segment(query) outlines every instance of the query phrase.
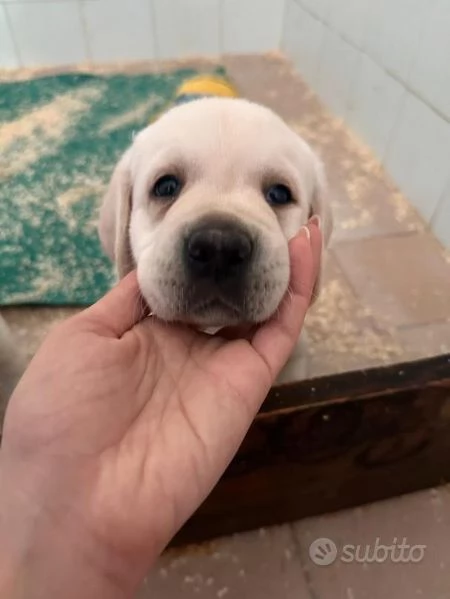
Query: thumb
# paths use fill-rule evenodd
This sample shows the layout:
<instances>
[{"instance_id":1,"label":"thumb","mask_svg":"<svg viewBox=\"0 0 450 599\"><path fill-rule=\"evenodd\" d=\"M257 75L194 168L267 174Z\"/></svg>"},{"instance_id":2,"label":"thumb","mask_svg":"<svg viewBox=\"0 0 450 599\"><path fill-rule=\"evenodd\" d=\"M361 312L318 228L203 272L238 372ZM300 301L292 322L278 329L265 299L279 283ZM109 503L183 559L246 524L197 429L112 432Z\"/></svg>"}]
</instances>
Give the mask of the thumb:
<instances>
[{"instance_id":1,"label":"thumb","mask_svg":"<svg viewBox=\"0 0 450 599\"><path fill-rule=\"evenodd\" d=\"M119 338L126 332L148 315L149 311L145 301L140 292L135 270L125 277L110 291L102 298L81 313L78 318L83 319L85 324L89 324L95 331L106 336Z\"/></svg>"}]
</instances>

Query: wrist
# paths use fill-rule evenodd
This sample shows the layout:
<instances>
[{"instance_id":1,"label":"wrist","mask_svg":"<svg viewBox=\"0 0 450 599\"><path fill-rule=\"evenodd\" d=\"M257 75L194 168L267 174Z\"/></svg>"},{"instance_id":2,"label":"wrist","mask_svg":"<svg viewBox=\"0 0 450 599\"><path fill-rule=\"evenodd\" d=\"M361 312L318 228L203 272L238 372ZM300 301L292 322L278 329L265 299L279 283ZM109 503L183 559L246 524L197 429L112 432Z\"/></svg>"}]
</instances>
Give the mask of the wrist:
<instances>
[{"instance_id":1,"label":"wrist","mask_svg":"<svg viewBox=\"0 0 450 599\"><path fill-rule=\"evenodd\" d=\"M127 599L132 596L136 585L124 561L107 549L88 532L75 508L76 501L63 501L61 495L56 502L48 491L44 492L40 481L31 473L12 472L4 460L0 459L0 596L10 599L42 599L52 597L95 599L103 597L110 599Z\"/></svg>"}]
</instances>

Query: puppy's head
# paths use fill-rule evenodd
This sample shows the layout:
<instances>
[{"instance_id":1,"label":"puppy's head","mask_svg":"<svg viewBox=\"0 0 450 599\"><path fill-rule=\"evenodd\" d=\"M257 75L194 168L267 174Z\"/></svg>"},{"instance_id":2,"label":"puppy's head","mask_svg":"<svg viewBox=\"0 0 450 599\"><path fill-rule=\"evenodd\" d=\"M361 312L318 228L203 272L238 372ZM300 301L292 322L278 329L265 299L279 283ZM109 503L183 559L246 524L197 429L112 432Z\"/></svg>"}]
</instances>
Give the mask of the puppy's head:
<instances>
[{"instance_id":1,"label":"puppy's head","mask_svg":"<svg viewBox=\"0 0 450 599\"><path fill-rule=\"evenodd\" d=\"M290 276L288 242L314 213L321 216L324 238L328 239L331 229L329 209L323 198L323 176L321 164L308 145L269 109L243 100L210 98L198 100L172 109L153 124L140 132L115 169L100 215L100 236L104 249L115 262L121 277L136 266L141 291L155 315L165 320L187 322L202 327L217 327L264 321L274 313L287 290Z\"/></svg>"}]
</instances>

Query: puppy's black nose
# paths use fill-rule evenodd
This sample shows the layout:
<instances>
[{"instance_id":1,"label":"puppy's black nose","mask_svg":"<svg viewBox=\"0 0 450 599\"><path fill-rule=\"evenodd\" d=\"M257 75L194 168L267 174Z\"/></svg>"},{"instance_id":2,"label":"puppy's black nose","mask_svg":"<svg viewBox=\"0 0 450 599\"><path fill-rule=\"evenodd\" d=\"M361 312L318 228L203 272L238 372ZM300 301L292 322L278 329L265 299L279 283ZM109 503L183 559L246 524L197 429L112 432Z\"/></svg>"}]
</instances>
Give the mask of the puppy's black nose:
<instances>
[{"instance_id":1,"label":"puppy's black nose","mask_svg":"<svg viewBox=\"0 0 450 599\"><path fill-rule=\"evenodd\" d=\"M234 224L226 223L216 223L214 224L205 224L192 231L186 240L185 249L185 255L188 267L192 274L198 277L211 278L217 281L240 274L248 264L251 258L253 250L253 244L249 234Z\"/></svg>"}]
</instances>

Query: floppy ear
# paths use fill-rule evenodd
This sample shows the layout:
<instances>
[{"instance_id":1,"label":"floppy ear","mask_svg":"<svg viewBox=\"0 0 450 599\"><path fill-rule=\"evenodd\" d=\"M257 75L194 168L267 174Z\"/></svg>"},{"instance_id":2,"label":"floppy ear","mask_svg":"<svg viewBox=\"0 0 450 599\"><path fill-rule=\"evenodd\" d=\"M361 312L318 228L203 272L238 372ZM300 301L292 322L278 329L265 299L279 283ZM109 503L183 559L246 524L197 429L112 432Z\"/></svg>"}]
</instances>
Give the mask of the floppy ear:
<instances>
[{"instance_id":1,"label":"floppy ear","mask_svg":"<svg viewBox=\"0 0 450 599\"><path fill-rule=\"evenodd\" d=\"M99 228L100 241L105 252L115 264L118 275L121 279L135 267L129 240L129 231L132 195L132 188L130 168L130 150L127 150L116 166L100 209Z\"/></svg>"},{"instance_id":2,"label":"floppy ear","mask_svg":"<svg viewBox=\"0 0 450 599\"><path fill-rule=\"evenodd\" d=\"M323 246L323 250L327 247L329 243L333 227L333 220L330 202L326 199L327 188L324 168L322 162L316 157L315 166L315 181L310 211L310 217L316 215L320 217ZM316 301L319 295L322 283L323 268L325 257L322 251L322 261L317 279L313 289L312 304Z\"/></svg>"}]
</instances>

